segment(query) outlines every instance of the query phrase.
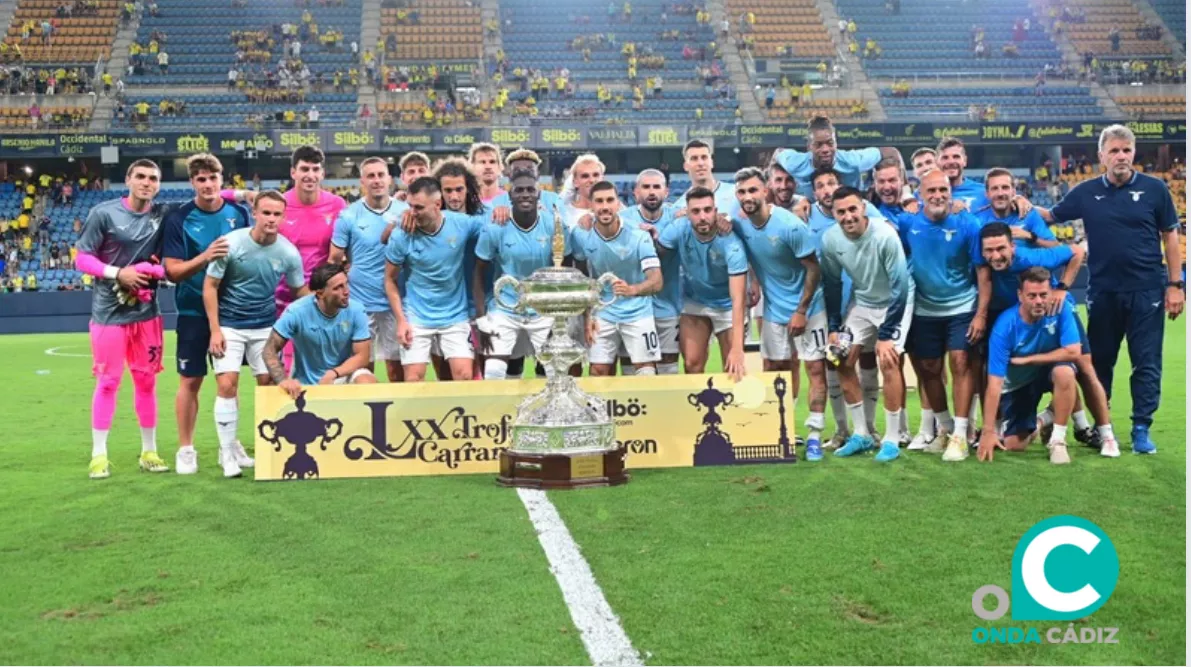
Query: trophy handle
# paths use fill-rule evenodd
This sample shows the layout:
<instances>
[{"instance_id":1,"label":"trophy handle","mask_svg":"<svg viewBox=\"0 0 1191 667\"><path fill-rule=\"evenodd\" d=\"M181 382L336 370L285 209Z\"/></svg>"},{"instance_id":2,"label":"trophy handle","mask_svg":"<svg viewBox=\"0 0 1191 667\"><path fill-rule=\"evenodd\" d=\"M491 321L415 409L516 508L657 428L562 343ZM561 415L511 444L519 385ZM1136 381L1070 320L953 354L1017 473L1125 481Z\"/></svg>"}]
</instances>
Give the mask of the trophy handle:
<instances>
[{"instance_id":1,"label":"trophy handle","mask_svg":"<svg viewBox=\"0 0 1191 667\"><path fill-rule=\"evenodd\" d=\"M509 275L505 275L498 278L494 284L494 290L493 295L496 302L501 306L511 311L520 312L524 310L525 288L522 283L515 278ZM503 287L510 286L518 293L518 300L514 303L510 303L505 300L503 296Z\"/></svg>"},{"instance_id":2,"label":"trophy handle","mask_svg":"<svg viewBox=\"0 0 1191 667\"><path fill-rule=\"evenodd\" d=\"M607 271L596 280L598 286L611 288L612 283L617 280L617 276ZM613 292L610 298L606 300L602 298L598 299L596 309L601 309L609 306L617 300L617 295Z\"/></svg>"}]
</instances>

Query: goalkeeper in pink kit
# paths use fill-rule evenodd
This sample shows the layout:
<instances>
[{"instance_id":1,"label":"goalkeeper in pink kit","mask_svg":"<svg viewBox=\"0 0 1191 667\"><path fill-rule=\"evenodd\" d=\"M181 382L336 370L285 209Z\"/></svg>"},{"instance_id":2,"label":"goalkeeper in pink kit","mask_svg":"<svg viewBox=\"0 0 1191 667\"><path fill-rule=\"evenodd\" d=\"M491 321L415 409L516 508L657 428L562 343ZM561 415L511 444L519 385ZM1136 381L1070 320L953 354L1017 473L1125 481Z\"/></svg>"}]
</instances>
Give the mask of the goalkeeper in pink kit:
<instances>
[{"instance_id":1,"label":"goalkeeper in pink kit","mask_svg":"<svg viewBox=\"0 0 1191 667\"><path fill-rule=\"evenodd\" d=\"M137 160L127 169L125 182L130 191L128 197L106 202L91 208L77 245L76 268L97 278L92 294L92 313L90 328L94 375L97 380L92 403L92 456L88 474L93 480L110 477L107 443L125 365L129 367L134 385L134 407L141 430L142 448L138 466L146 472L167 472L168 468L156 452L157 403L156 398L156 375L162 371L163 327L155 293L156 281L164 278L164 268L155 262L161 241L163 207L152 202L160 188L161 170L152 160Z\"/></svg>"}]
</instances>

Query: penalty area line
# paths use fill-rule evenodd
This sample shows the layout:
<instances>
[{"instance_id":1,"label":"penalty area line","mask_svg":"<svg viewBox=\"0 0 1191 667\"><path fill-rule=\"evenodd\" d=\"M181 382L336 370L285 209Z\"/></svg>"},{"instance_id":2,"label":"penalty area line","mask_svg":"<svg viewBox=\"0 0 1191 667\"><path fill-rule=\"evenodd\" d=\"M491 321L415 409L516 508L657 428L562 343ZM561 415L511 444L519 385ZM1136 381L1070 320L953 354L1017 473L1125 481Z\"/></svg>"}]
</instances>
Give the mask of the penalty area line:
<instances>
[{"instance_id":1,"label":"penalty area line","mask_svg":"<svg viewBox=\"0 0 1191 667\"><path fill-rule=\"evenodd\" d=\"M518 488L517 492L528 513L554 576L560 588L569 611L587 652L594 666L638 667L644 664L607 601L588 564L556 509L543 490Z\"/></svg>"}]
</instances>

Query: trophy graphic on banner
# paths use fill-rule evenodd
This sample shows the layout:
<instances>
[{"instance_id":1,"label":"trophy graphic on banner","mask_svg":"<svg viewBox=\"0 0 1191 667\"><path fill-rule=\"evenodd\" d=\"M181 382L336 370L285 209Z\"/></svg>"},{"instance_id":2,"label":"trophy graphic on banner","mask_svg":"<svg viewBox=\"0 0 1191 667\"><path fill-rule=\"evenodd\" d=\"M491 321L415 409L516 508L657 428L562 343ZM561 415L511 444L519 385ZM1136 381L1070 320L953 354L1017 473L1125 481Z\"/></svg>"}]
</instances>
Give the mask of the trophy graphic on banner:
<instances>
[{"instance_id":1,"label":"trophy graphic on banner","mask_svg":"<svg viewBox=\"0 0 1191 667\"><path fill-rule=\"evenodd\" d=\"M552 250L553 266L537 270L527 279L520 281L510 276L502 276L494 285L495 299L504 307L519 313L532 309L542 316L554 318L551 333L538 356L548 370L546 388L519 403L511 431L510 446L500 456L500 474L496 482L505 486L540 488L563 488L616 485L629 481L624 469L624 452L616 445L614 425L608 414L604 400L580 390L567 370L585 358L585 348L568 334L567 325L570 318L581 316L590 309L606 307L617 298L601 299L601 289L616 279L610 272L593 281L575 268L561 267L565 249L563 224L556 210ZM512 287L517 293L517 303L509 303L501 290Z\"/></svg>"}]
</instances>

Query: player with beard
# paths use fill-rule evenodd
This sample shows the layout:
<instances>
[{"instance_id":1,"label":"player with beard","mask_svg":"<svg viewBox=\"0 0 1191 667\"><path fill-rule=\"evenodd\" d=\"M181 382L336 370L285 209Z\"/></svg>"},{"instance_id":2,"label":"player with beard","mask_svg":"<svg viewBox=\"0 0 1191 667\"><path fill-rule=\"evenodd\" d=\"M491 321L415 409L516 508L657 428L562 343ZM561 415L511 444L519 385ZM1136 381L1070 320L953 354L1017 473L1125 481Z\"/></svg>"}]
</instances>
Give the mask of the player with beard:
<instances>
[{"instance_id":1,"label":"player with beard","mask_svg":"<svg viewBox=\"0 0 1191 667\"><path fill-rule=\"evenodd\" d=\"M479 195L482 202L487 206L500 195L504 193L504 189L500 187L500 183L503 157L501 149L492 143L475 143L469 148L467 160L471 165L476 175L480 188Z\"/></svg>"},{"instance_id":2,"label":"player with beard","mask_svg":"<svg viewBox=\"0 0 1191 667\"><path fill-rule=\"evenodd\" d=\"M938 168L949 177L953 202L962 202L968 211L975 213L988 206L989 202L985 189L980 183L965 177L964 172L967 165L966 149L962 141L953 137L944 137L937 146ZM1027 216L1033 207L1029 199L1014 194L1012 200L1020 216Z\"/></svg>"},{"instance_id":3,"label":"player with beard","mask_svg":"<svg viewBox=\"0 0 1191 667\"><path fill-rule=\"evenodd\" d=\"M225 235L234 230L252 227L251 215L244 205L226 202L221 198L222 164L215 156L203 153L188 157L187 168L195 195L193 200L170 211L163 221L163 261L167 277L177 285L175 299L178 310L176 360L180 383L174 400L179 438L175 469L178 474L196 474L198 469L197 454L193 444L198 412L199 393L208 370L210 331L202 296L202 288L208 264L227 255L228 245ZM236 454L242 458L242 465L250 460L237 441Z\"/></svg>"},{"instance_id":4,"label":"player with beard","mask_svg":"<svg viewBox=\"0 0 1191 667\"><path fill-rule=\"evenodd\" d=\"M856 363L863 353L868 352L879 358L884 384L886 427L876 461L885 462L898 458L901 421L900 413L904 408L905 391L901 359L913 309L913 295L903 248L895 228L866 214L872 207L855 188L841 187L834 192L830 202L837 224L826 231L821 241L825 296L833 346L838 344L841 330L849 334L851 343L839 367L840 380L856 430L844 446L836 450L836 456L849 456L875 448L872 416L865 410L868 401L855 370ZM850 276L854 288L851 303L842 294L844 274Z\"/></svg>"},{"instance_id":5,"label":"player with beard","mask_svg":"<svg viewBox=\"0 0 1191 667\"><path fill-rule=\"evenodd\" d=\"M809 215L811 200L804 196L796 193L797 185L793 177L775 162L771 162L765 173L767 189L769 190L771 203L786 210L790 211L806 222Z\"/></svg>"},{"instance_id":6,"label":"player with beard","mask_svg":"<svg viewBox=\"0 0 1191 667\"><path fill-rule=\"evenodd\" d=\"M915 285L915 302L909 350L916 357L922 370L921 382L923 391L928 392L940 432L927 451L940 451L945 439L944 461L961 461L969 455L966 438L973 385L970 375L969 351L987 332L987 312L991 291L989 271L980 255L979 222L968 212L952 213L949 178L936 169L924 175L921 188L924 200L923 212L901 218L901 235L911 254L910 266ZM954 384L953 393L957 417L953 420L947 409L947 399L941 379L945 355L949 358Z\"/></svg>"},{"instance_id":7,"label":"player with beard","mask_svg":"<svg viewBox=\"0 0 1191 667\"><path fill-rule=\"evenodd\" d=\"M466 280L462 280L466 250L487 224L487 218L444 210L441 188L438 179L424 176L410 185L408 201L415 228L412 234L396 228L386 247L385 290L397 323L397 338L403 348L402 359L406 382L420 382L424 380L432 349L437 347L448 361L451 375L455 381L473 380L474 352L465 285ZM397 279L407 264L410 270L404 296L400 293Z\"/></svg>"},{"instance_id":8,"label":"player with beard","mask_svg":"<svg viewBox=\"0 0 1191 667\"><path fill-rule=\"evenodd\" d=\"M858 188L862 174L870 170L884 157L900 157L896 148L887 147L852 150L838 150L834 125L830 119L824 116L814 116L808 123L807 153L791 149L779 149L775 154L773 160L795 179L801 193L807 196L814 196L810 178L816 169L824 168L833 169L840 174L843 184Z\"/></svg>"},{"instance_id":9,"label":"player with beard","mask_svg":"<svg viewBox=\"0 0 1191 667\"><path fill-rule=\"evenodd\" d=\"M650 235L646 232L623 223L619 216L621 204L614 185L606 180L592 185L590 191L594 225L589 231L578 227L572 229L572 247L576 261L585 264L589 276L598 277L606 273L616 276L612 289L617 298L612 304L587 315L586 332L589 345L590 375L595 376L610 376L614 371L618 351L622 345L627 351L637 375L656 375L655 365L660 358L660 349L653 313L652 296L662 289L663 281L659 259Z\"/></svg>"},{"instance_id":10,"label":"player with beard","mask_svg":"<svg viewBox=\"0 0 1191 667\"><path fill-rule=\"evenodd\" d=\"M1003 168L992 168L986 172L984 183L986 197L990 205L974 212L978 220L985 226L995 222L1002 222L1010 227L1015 243L1020 247L1031 247L1048 248L1060 245L1038 210L1031 210L1024 214L1019 211L1016 204L1017 194L1015 189L1013 173ZM1015 284L1013 292L1017 291Z\"/></svg>"},{"instance_id":11,"label":"player with beard","mask_svg":"<svg viewBox=\"0 0 1191 667\"><path fill-rule=\"evenodd\" d=\"M1019 275L1037 266L1051 272L1051 315L1057 314L1065 302L1075 309L1075 302L1066 285L1074 283L1087 252L1079 245L1061 245L1049 248L1035 248L1018 245L1013 239L1009 226L1004 223L994 222L984 226L981 232L982 255L991 269L992 293L989 312L994 323L1002 313L1017 306L1019 295ZM1077 378L1098 425L1093 429L1077 395L1072 417L1076 423L1075 435L1077 440L1109 457L1119 457L1119 448L1112 433L1106 395L1096 376L1086 333L1077 316L1075 323L1080 332L1081 352L1076 364ZM1049 439L1049 428L1053 423L1053 411L1039 413L1039 430L1044 439ZM1106 432L1110 439L1102 439Z\"/></svg>"},{"instance_id":12,"label":"player with beard","mask_svg":"<svg viewBox=\"0 0 1191 667\"><path fill-rule=\"evenodd\" d=\"M400 220L408 206L391 196L393 181L387 161L379 157L370 157L359 163L360 185L364 195L341 213L334 227L329 262L334 266L350 262L347 278L348 289L353 303L361 307L367 316L371 340L370 351L371 357L366 367L372 373L376 359L383 360L390 383L403 381L400 351L396 338L396 324L384 290L385 244L382 240L385 230Z\"/></svg>"},{"instance_id":13,"label":"player with beard","mask_svg":"<svg viewBox=\"0 0 1191 667\"><path fill-rule=\"evenodd\" d=\"M761 345L764 371L791 371L790 394L792 402L796 401L800 384L799 361L805 362L810 385L807 448L810 457L812 441L819 450L819 441L824 424L824 410L826 402L825 351L827 343L827 322L824 310L814 238L806 224L789 212L769 204L764 175L759 168L744 168L735 177L740 213L732 218L734 230L741 239L763 293L765 308Z\"/></svg>"},{"instance_id":14,"label":"player with beard","mask_svg":"<svg viewBox=\"0 0 1191 667\"><path fill-rule=\"evenodd\" d=\"M831 169L817 169L811 177L815 200L810 212L808 225L814 237L815 246L821 263L823 258L823 246L822 241L824 234L839 225L833 215L832 202L835 193L841 186L839 174ZM880 380L876 355L870 348L859 353L860 379L863 395L863 404L869 433L875 433L876 406L880 390ZM836 431L829 444L830 449L842 446L848 438L848 415L837 369L829 364L826 369L828 395L836 425ZM852 294L851 273L843 272L840 276L842 283L842 302L845 306L851 302ZM887 223L884 217L871 203L866 201L866 221Z\"/></svg>"},{"instance_id":15,"label":"player with beard","mask_svg":"<svg viewBox=\"0 0 1191 667\"><path fill-rule=\"evenodd\" d=\"M663 261L667 254L676 257L684 275L682 316L679 331L685 371L688 375L703 373L709 354L709 345L712 334L718 339L723 369L738 381L745 373L744 342L748 261L743 247L735 234L722 235L717 228L718 213L713 193L704 187L687 191L687 218L676 220L659 233L658 245L663 251Z\"/></svg>"},{"instance_id":16,"label":"player with beard","mask_svg":"<svg viewBox=\"0 0 1191 667\"><path fill-rule=\"evenodd\" d=\"M734 189L731 184L719 182L714 175L714 166L713 151L709 143L696 139L687 142L682 151L684 160L683 167L690 179L692 188L700 187L713 191L716 201L716 210L726 216L731 215L737 207ZM680 210L687 207L685 193L677 200L676 205Z\"/></svg>"},{"instance_id":17,"label":"player with beard","mask_svg":"<svg viewBox=\"0 0 1191 667\"><path fill-rule=\"evenodd\" d=\"M535 271L552 265L552 239L562 224L552 211L540 209L537 171L527 170L514 171L510 182L513 213L512 224L486 226L476 246L476 262L473 274L476 318L481 344L487 353L484 369L484 379L505 379L509 358L522 340L526 338L532 354L538 355L548 339L554 318L542 316L532 309L517 313L507 308L493 298L485 298L482 283L490 278L494 266L498 276L508 275L520 280L528 279ZM517 296L514 289L507 288L502 295L507 303L515 303ZM565 254L569 265L570 246L567 242Z\"/></svg>"},{"instance_id":18,"label":"player with beard","mask_svg":"<svg viewBox=\"0 0 1191 667\"><path fill-rule=\"evenodd\" d=\"M663 288L652 297L654 318L662 357L656 368L659 375L678 375L679 347L679 318L683 305L683 289L678 256L674 253L662 253L659 258L663 281ZM657 169L646 169L637 176L633 195L638 205L622 210L619 215L623 224L645 230L655 239L674 223L678 208L665 203L669 193L664 174ZM622 371L628 375L628 361L622 349L621 361Z\"/></svg>"},{"instance_id":19,"label":"player with beard","mask_svg":"<svg viewBox=\"0 0 1191 667\"><path fill-rule=\"evenodd\" d=\"M447 158L436 163L432 176L438 180L442 189L444 210L471 216L482 215L488 211L482 200L480 184L476 176L473 165L459 158ZM473 292L476 286L472 280L475 266L477 237L469 242L464 257L464 280L469 316L473 320L476 316ZM431 352L437 375L444 381L450 381L452 376L447 363L436 348ZM478 331L472 330L472 344L477 353L477 362L473 367L476 381L483 378L483 349L479 344ZM491 298L494 277L491 267L480 285L485 302ZM412 232L414 227L406 225L406 232Z\"/></svg>"},{"instance_id":20,"label":"player with beard","mask_svg":"<svg viewBox=\"0 0 1191 667\"><path fill-rule=\"evenodd\" d=\"M92 373L97 378L91 408L92 450L89 472L91 480L110 477L107 442L115 411L118 392L126 363L134 381L134 406L141 432L142 450L139 460L139 469L149 472L168 472L168 468L156 452L156 375L162 371L163 327L153 282L164 277L164 269L149 265L161 242L163 209L152 201L159 192L161 172L155 162L142 159L131 163L126 172L127 197L102 203L91 208L77 244L76 270L97 278L92 294L90 333L93 361Z\"/></svg>"},{"instance_id":21,"label":"player with beard","mask_svg":"<svg viewBox=\"0 0 1191 667\"><path fill-rule=\"evenodd\" d=\"M274 190L258 193L254 199L253 216L255 223L251 229L239 229L228 234L228 253L208 266L203 288L203 300L210 330L209 350L214 359L217 387L214 415L221 450L219 459L225 477L240 477L245 460L236 438L239 415L238 392L241 364L245 358L259 386L270 384L270 373L263 356L265 346L277 317L275 309L269 308L270 301L275 301L277 283L282 283L299 298L308 294L300 253L292 243L279 233L286 215L286 198Z\"/></svg>"}]
</instances>

